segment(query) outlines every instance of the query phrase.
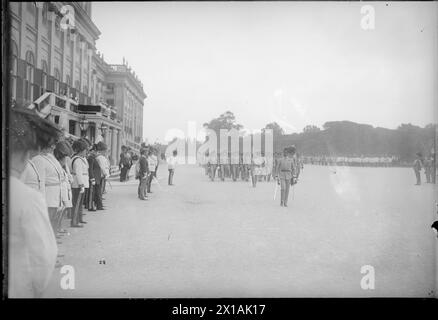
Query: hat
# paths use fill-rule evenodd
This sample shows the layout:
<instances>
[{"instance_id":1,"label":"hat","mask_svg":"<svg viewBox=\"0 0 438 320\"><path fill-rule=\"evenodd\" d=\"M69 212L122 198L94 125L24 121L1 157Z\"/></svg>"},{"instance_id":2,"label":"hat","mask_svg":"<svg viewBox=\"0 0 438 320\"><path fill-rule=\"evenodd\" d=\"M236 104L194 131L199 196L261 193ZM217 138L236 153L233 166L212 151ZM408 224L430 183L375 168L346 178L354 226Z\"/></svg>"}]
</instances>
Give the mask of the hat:
<instances>
[{"instance_id":1,"label":"hat","mask_svg":"<svg viewBox=\"0 0 438 320\"><path fill-rule=\"evenodd\" d=\"M75 152L79 153L88 148L88 143L83 139L78 139L73 143L72 148L74 151Z\"/></svg>"},{"instance_id":2,"label":"hat","mask_svg":"<svg viewBox=\"0 0 438 320\"><path fill-rule=\"evenodd\" d=\"M46 148L54 144L61 136L62 132L56 124L48 120L42 118L33 110L25 108L16 107L12 108L9 128L11 139L11 146L16 149L19 148L31 149Z\"/></svg>"},{"instance_id":3,"label":"hat","mask_svg":"<svg viewBox=\"0 0 438 320\"><path fill-rule=\"evenodd\" d=\"M70 145L67 141L61 141L57 143L55 148L54 150L54 154L57 159L61 159L67 156L71 156L73 152L73 151Z\"/></svg>"},{"instance_id":4,"label":"hat","mask_svg":"<svg viewBox=\"0 0 438 320\"><path fill-rule=\"evenodd\" d=\"M107 145L103 142L101 141L97 143L96 146L96 150L99 151L106 151L107 149Z\"/></svg>"}]
</instances>

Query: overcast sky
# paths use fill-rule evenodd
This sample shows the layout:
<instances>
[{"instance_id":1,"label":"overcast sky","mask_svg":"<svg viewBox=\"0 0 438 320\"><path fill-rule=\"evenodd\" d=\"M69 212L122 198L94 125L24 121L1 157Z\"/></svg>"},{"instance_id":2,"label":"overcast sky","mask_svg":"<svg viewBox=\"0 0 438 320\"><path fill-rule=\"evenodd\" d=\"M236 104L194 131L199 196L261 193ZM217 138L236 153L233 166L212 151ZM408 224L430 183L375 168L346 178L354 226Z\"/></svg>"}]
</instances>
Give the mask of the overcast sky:
<instances>
[{"instance_id":1,"label":"overcast sky","mask_svg":"<svg viewBox=\"0 0 438 320\"><path fill-rule=\"evenodd\" d=\"M326 121L347 120L395 129L401 123L410 123L423 126L437 120L437 57L438 3L371 3L375 9L375 30L362 30L361 25L363 2L304 3L290 2L186 2L134 2L130 3L110 2L94 2L92 18L102 33L96 45L109 63L122 63L123 56L142 80L147 97L144 109L144 136L150 142L163 141L168 129L177 128L186 131L188 121L196 121L199 126L228 110L234 112L239 123L250 129L258 129L275 120L288 132L301 131L306 124L321 126Z\"/></svg>"}]
</instances>

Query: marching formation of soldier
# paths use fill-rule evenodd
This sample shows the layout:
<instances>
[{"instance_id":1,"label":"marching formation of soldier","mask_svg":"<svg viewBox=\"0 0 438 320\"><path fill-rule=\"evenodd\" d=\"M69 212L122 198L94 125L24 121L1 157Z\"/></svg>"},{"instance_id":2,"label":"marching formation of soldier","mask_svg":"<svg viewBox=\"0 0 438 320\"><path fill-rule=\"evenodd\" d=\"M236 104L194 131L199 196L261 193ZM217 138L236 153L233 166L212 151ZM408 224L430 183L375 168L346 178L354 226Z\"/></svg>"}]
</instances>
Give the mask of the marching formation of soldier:
<instances>
[{"instance_id":1,"label":"marching formation of soldier","mask_svg":"<svg viewBox=\"0 0 438 320\"><path fill-rule=\"evenodd\" d=\"M270 181L273 171L274 165L273 158L265 157L264 152L257 152L253 154L246 153L244 154L230 153L206 154L203 165L205 170L205 173L213 182L216 178L222 181L226 179L230 179L233 181L241 180L242 181L251 181L251 182L255 188L258 181Z\"/></svg>"},{"instance_id":2,"label":"marching formation of soldier","mask_svg":"<svg viewBox=\"0 0 438 320\"><path fill-rule=\"evenodd\" d=\"M229 179L235 182L238 180L248 182L255 188L259 182L275 180L281 187L281 206L287 207L287 202L290 186L296 184L301 171L303 168L303 163L299 155L296 151L295 145L284 149L283 154L279 153L272 154L268 157L263 151L257 151L253 153L211 153L213 154L206 153L202 164L205 174L212 181L218 180L223 181Z\"/></svg>"}]
</instances>

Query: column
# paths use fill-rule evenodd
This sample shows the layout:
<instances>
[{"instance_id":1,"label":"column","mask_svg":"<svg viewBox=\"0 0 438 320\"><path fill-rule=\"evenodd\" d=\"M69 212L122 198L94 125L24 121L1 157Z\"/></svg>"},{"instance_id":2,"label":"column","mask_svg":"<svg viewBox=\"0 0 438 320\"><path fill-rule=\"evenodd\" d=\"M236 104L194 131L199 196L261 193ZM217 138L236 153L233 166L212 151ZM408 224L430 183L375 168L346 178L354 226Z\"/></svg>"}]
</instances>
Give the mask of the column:
<instances>
[{"instance_id":1,"label":"column","mask_svg":"<svg viewBox=\"0 0 438 320\"><path fill-rule=\"evenodd\" d=\"M111 165L115 165L115 161L116 157L115 158L115 153L114 153L116 148L115 144L116 140L115 133L115 128L111 127L111 145L109 147L111 159Z\"/></svg>"},{"instance_id":2,"label":"column","mask_svg":"<svg viewBox=\"0 0 438 320\"><path fill-rule=\"evenodd\" d=\"M77 51L76 53L77 47L78 35L76 30L76 33L72 34L73 44L73 53L71 58L72 60L72 68L71 73L72 71L71 78L71 85L74 89L76 80L79 80L76 77L76 70L77 62L76 64L77 55Z\"/></svg>"},{"instance_id":3,"label":"column","mask_svg":"<svg viewBox=\"0 0 438 320\"><path fill-rule=\"evenodd\" d=\"M26 60L26 48L25 44L26 38L26 25L27 9L26 7L27 3L23 2L21 3L20 4L21 15L20 28L20 32L19 39L16 40L20 42L16 45L20 46L18 48L19 51L18 54L18 58L22 60Z\"/></svg>"},{"instance_id":4,"label":"column","mask_svg":"<svg viewBox=\"0 0 438 320\"><path fill-rule=\"evenodd\" d=\"M100 125L102 125L98 122L94 122L95 130L95 134L94 138L95 144L98 140L98 138L101 133L100 132Z\"/></svg>"},{"instance_id":5,"label":"column","mask_svg":"<svg viewBox=\"0 0 438 320\"><path fill-rule=\"evenodd\" d=\"M56 23L55 25L56 15L54 12L50 12L49 15L51 15L51 19L50 24L51 24L50 41L49 55L48 68L49 75L55 76L54 75L54 70L55 66L54 63L55 47L54 43L55 33Z\"/></svg>"},{"instance_id":6,"label":"column","mask_svg":"<svg viewBox=\"0 0 438 320\"><path fill-rule=\"evenodd\" d=\"M112 132L111 128L107 125L106 133L104 139L104 141L107 146L108 150L112 149L111 148L111 132Z\"/></svg>"},{"instance_id":7,"label":"column","mask_svg":"<svg viewBox=\"0 0 438 320\"><path fill-rule=\"evenodd\" d=\"M117 146L116 150L117 150L116 154L118 155L121 151L122 142L121 139L121 130L119 129L117 129Z\"/></svg>"}]
</instances>

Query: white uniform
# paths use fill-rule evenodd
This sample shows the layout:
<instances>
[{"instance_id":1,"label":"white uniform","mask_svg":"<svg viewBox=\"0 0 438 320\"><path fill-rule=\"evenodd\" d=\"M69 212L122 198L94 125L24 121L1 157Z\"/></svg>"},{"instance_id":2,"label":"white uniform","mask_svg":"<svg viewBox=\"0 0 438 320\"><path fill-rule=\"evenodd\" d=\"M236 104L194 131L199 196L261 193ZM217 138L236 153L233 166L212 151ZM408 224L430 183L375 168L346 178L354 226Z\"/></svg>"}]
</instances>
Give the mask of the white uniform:
<instances>
[{"instance_id":1,"label":"white uniform","mask_svg":"<svg viewBox=\"0 0 438 320\"><path fill-rule=\"evenodd\" d=\"M156 168L157 163L158 165L158 160L156 156L154 155L152 155L147 158L148 164L148 168L150 172L155 172Z\"/></svg>"},{"instance_id":2,"label":"white uniform","mask_svg":"<svg viewBox=\"0 0 438 320\"><path fill-rule=\"evenodd\" d=\"M55 237L48 216L47 205L45 201L44 196L27 186L20 180L12 176L10 180L10 199L9 222L9 266L8 289L9 297L16 298L25 298L40 297L49 283L55 265L57 253L57 246Z\"/></svg>"},{"instance_id":3,"label":"white uniform","mask_svg":"<svg viewBox=\"0 0 438 320\"><path fill-rule=\"evenodd\" d=\"M35 165L40 176L42 189L46 199L47 206L50 208L55 208L62 207L62 198L61 183L63 174L63 170L61 166L55 157L51 154L42 154L35 156L32 160Z\"/></svg>"},{"instance_id":4,"label":"white uniform","mask_svg":"<svg viewBox=\"0 0 438 320\"><path fill-rule=\"evenodd\" d=\"M67 165L65 171L63 168L63 175L61 184L62 192L62 197L63 205L67 208L71 208L72 206L72 195L71 184L73 180L72 176L68 167Z\"/></svg>"},{"instance_id":5,"label":"white uniform","mask_svg":"<svg viewBox=\"0 0 438 320\"><path fill-rule=\"evenodd\" d=\"M177 163L178 165L177 157L176 157L172 155L168 160L167 162L168 164L168 169L171 170L175 170Z\"/></svg>"},{"instance_id":6,"label":"white uniform","mask_svg":"<svg viewBox=\"0 0 438 320\"><path fill-rule=\"evenodd\" d=\"M109 177L110 173L110 166L108 161L106 157L100 154L96 157L96 161L98 162L99 166L101 169L102 177Z\"/></svg>"},{"instance_id":7,"label":"white uniform","mask_svg":"<svg viewBox=\"0 0 438 320\"><path fill-rule=\"evenodd\" d=\"M263 170L262 165L264 162L264 158L260 156L255 156L254 159L254 166L255 164L254 173L256 175L263 175Z\"/></svg>"},{"instance_id":8,"label":"white uniform","mask_svg":"<svg viewBox=\"0 0 438 320\"><path fill-rule=\"evenodd\" d=\"M89 171L88 173L89 166L88 162L85 158L78 156L76 156L72 158L72 175L73 177L72 188L80 188L81 184L84 188L89 188Z\"/></svg>"},{"instance_id":9,"label":"white uniform","mask_svg":"<svg viewBox=\"0 0 438 320\"><path fill-rule=\"evenodd\" d=\"M21 177L21 180L28 186L40 192L44 195L43 193L43 189L41 180L40 175L34 163L30 160L29 159L24 171Z\"/></svg>"}]
</instances>

